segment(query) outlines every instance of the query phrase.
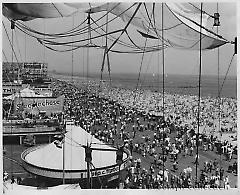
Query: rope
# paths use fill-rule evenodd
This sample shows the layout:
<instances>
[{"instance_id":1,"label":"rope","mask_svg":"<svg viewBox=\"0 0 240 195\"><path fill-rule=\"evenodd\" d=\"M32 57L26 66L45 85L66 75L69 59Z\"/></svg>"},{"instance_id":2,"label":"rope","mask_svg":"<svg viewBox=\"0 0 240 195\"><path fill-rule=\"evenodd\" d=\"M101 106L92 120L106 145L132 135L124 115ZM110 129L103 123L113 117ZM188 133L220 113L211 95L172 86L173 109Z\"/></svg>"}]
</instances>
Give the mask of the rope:
<instances>
[{"instance_id":1,"label":"rope","mask_svg":"<svg viewBox=\"0 0 240 195\"><path fill-rule=\"evenodd\" d=\"M135 47L121 40L120 39L117 43L120 45L121 45L131 48L135 48ZM110 35L106 38L109 40L113 41L117 38L115 37L111 35ZM96 22L97 21L95 21L91 18L95 25L96 24L99 28L99 26ZM92 30L101 35L102 34L97 31L98 30L93 29ZM104 33L108 33L102 28L100 28Z\"/></svg>"},{"instance_id":2,"label":"rope","mask_svg":"<svg viewBox=\"0 0 240 195\"><path fill-rule=\"evenodd\" d=\"M54 7L59 13L62 18L63 16L56 6L55 5L54 3L51 3Z\"/></svg>"},{"instance_id":3,"label":"rope","mask_svg":"<svg viewBox=\"0 0 240 195\"><path fill-rule=\"evenodd\" d=\"M111 91L112 83L111 74L110 61L109 56L109 52L107 52L107 59L108 69L110 84L110 89ZM108 15L107 13L106 22L106 32L108 32ZM108 38L106 34L105 46L106 44L106 51L108 48Z\"/></svg>"},{"instance_id":4,"label":"rope","mask_svg":"<svg viewBox=\"0 0 240 195\"><path fill-rule=\"evenodd\" d=\"M135 43L134 42L129 35L126 29L126 33L129 39L132 43L134 46L131 45L121 40L120 39L117 43L124 46L131 48L138 48L142 50L143 50L142 48ZM108 37L108 39L113 41L113 39L117 39L113 36L111 34L109 39ZM180 25L182 24L178 24L176 25L175 25L171 27L167 28L169 29L173 28L179 25ZM100 34L102 33L100 33L94 29L91 30L93 30L97 33ZM93 20L93 21L99 28L99 25ZM105 31L101 28L100 28L105 34L107 32ZM160 47L158 46L153 46L156 47ZM163 29L166 30L168 29ZM148 48L150 47L145 47Z\"/></svg>"},{"instance_id":5,"label":"rope","mask_svg":"<svg viewBox=\"0 0 240 195\"><path fill-rule=\"evenodd\" d=\"M43 47L43 62L45 62L46 61L45 56L45 47ZM44 34L45 34L46 28L45 20L43 20ZM45 35L44 36L43 38L45 39Z\"/></svg>"},{"instance_id":6,"label":"rope","mask_svg":"<svg viewBox=\"0 0 240 195\"><path fill-rule=\"evenodd\" d=\"M73 85L73 74L74 64L73 60L74 62L74 55L73 51L75 50L71 50L71 66L72 64L71 68L72 70L71 75L71 79ZM74 28L74 15L72 18L72 24ZM73 42L73 37L72 36L72 41ZM73 44L74 43L72 43L72 46L73 48Z\"/></svg>"},{"instance_id":7,"label":"rope","mask_svg":"<svg viewBox=\"0 0 240 195\"><path fill-rule=\"evenodd\" d=\"M14 28L15 33L15 37L18 50L20 56L20 60L22 63L23 60L20 50L18 42L17 34L15 29Z\"/></svg>"},{"instance_id":8,"label":"rope","mask_svg":"<svg viewBox=\"0 0 240 195\"><path fill-rule=\"evenodd\" d=\"M144 49L142 55L141 60L140 66L139 70L138 75L137 83L134 96L134 105L136 101L137 91L140 79L142 69L144 56L145 54L145 49ZM144 45L144 48L145 48L147 43L147 39L149 38L146 37ZM149 31L149 27L147 32L148 34Z\"/></svg>"},{"instance_id":9,"label":"rope","mask_svg":"<svg viewBox=\"0 0 240 195\"><path fill-rule=\"evenodd\" d=\"M55 44L59 45L62 43L58 44L60 43L55 43L51 41L52 42L48 41L49 45L51 42L51 44ZM123 53L129 53L129 52L115 51L112 52ZM136 51L130 51L130 53L140 53L142 52ZM79 47L80 46L76 47L75 45L76 48L74 49L78 49ZM64 52L67 51L71 51L69 50L64 50ZM52 50L56 51L60 51L58 50L56 50L52 49ZM38 38L39 41L42 41L40 40L42 39ZM79 40L82 41L87 41L85 40ZM152 49L153 52L155 49ZM20 29L20 30L24 31L21 29ZM101 34L100 38L102 36ZM32 36L31 34L30 36Z\"/></svg>"},{"instance_id":10,"label":"rope","mask_svg":"<svg viewBox=\"0 0 240 195\"><path fill-rule=\"evenodd\" d=\"M108 25L107 20L108 22L108 16L107 14L106 21L106 28L105 32L106 30L105 41L105 46L103 58L101 69L100 81L100 85L102 82L102 78L104 69L105 59L107 51L107 37L108 29Z\"/></svg>"},{"instance_id":11,"label":"rope","mask_svg":"<svg viewBox=\"0 0 240 195\"><path fill-rule=\"evenodd\" d=\"M230 41L219 35L208 29L202 25L200 25L196 22L194 21L189 18L185 17L182 15L183 17L193 23L199 27L201 28L199 29L203 29L219 38L223 39L226 43L230 43ZM174 12L167 6L167 7L172 14L179 20L182 22L175 14L176 13L172 13ZM202 11L201 14L202 16Z\"/></svg>"},{"instance_id":12,"label":"rope","mask_svg":"<svg viewBox=\"0 0 240 195\"><path fill-rule=\"evenodd\" d=\"M13 61L13 53L14 55L14 56L17 62L19 63L19 62L16 55L15 51L12 44L7 31L5 25L3 21L2 22L3 26L7 36L9 42L12 50L12 63ZM13 38L12 36L12 40L13 42Z\"/></svg>"},{"instance_id":13,"label":"rope","mask_svg":"<svg viewBox=\"0 0 240 195\"><path fill-rule=\"evenodd\" d=\"M157 68L158 74L157 79L158 87L158 91L160 91L160 52L157 52ZM160 41L158 38L158 43L159 45L159 41Z\"/></svg>"},{"instance_id":14,"label":"rope","mask_svg":"<svg viewBox=\"0 0 240 195\"><path fill-rule=\"evenodd\" d=\"M146 70L145 71L145 76L143 80L143 83L145 83L145 82L147 78L146 79L147 75L146 74L148 73L149 65L151 62L153 53L152 51L148 61Z\"/></svg>"},{"instance_id":15,"label":"rope","mask_svg":"<svg viewBox=\"0 0 240 195\"><path fill-rule=\"evenodd\" d=\"M86 74L87 78L87 91L89 91L89 83L88 85L89 79L88 81L89 77L89 47L87 47L87 76ZM91 39L91 31L90 30L91 26L90 25L92 24L88 23L88 44L92 43L91 42L90 37ZM92 18L90 16L90 15L90 13L88 17Z\"/></svg>"},{"instance_id":16,"label":"rope","mask_svg":"<svg viewBox=\"0 0 240 195\"><path fill-rule=\"evenodd\" d=\"M73 81L73 73L74 69L73 71L74 67L74 50L72 50L71 53L71 58L72 68L71 66L72 70L71 78L72 86L74 84ZM72 28L74 28L74 15L72 18ZM71 148L71 169L72 167L72 146ZM72 128L71 130L71 138L72 136ZM72 42L73 40L74 36L73 38L72 36ZM71 141L71 146L72 144L72 139ZM71 176L72 178L72 173ZM73 47L73 44L72 45Z\"/></svg>"},{"instance_id":17,"label":"rope","mask_svg":"<svg viewBox=\"0 0 240 195\"><path fill-rule=\"evenodd\" d=\"M231 56L231 61L230 62L226 73L222 84L219 92L219 96L220 96L224 85L229 71L234 57L235 55L234 53L232 57Z\"/></svg>"},{"instance_id":18,"label":"rope","mask_svg":"<svg viewBox=\"0 0 240 195\"><path fill-rule=\"evenodd\" d=\"M119 17L134 6L137 3L135 3L132 5L131 6L109 21L109 23L113 21ZM85 28L85 32L81 33L80 33L69 35L66 37L73 36L79 35L84 33L88 33L88 28L87 26L82 29L79 29L83 31ZM61 34L46 34L49 36L56 36L53 39L57 38L58 36L55 35L62 35L59 37L65 37L67 36L66 35L59 33ZM38 39L40 40L41 38L34 36L24 31L24 33L26 33L33 37ZM107 13L112 12L110 11L114 9L120 4L117 4L117 5L112 8L112 9L107 12ZM44 34L33 30L31 31L33 32L37 32L39 34ZM105 15L101 17L97 20L97 21L103 18ZM81 23L83 24L87 19L83 22ZM102 26L106 25L104 24L100 25ZM77 32L80 30L75 31ZM20 27L18 26L17 26L18 28ZM28 30L30 29L28 28L27 28ZM24 30L22 29L21 29L22 31ZM23 24L22 26L24 26ZM70 30L69 32L71 32ZM103 34L102 36L104 36ZM63 35L65 36L62 36Z\"/></svg>"},{"instance_id":19,"label":"rope","mask_svg":"<svg viewBox=\"0 0 240 195\"><path fill-rule=\"evenodd\" d=\"M135 91L137 91L140 79L141 73L143 63L144 53L145 55L145 50L147 42L147 37L146 37L143 49L142 60L141 58L141 63L140 67L137 81L137 85ZM147 35L148 35L150 28L149 30L150 26L150 23L148 23ZM134 99L134 103L136 101L136 97L137 93L135 93ZM151 16L152 18L153 16L153 10ZM128 36L128 37L131 41L130 36ZM145 4L144 2L144 6L147 6ZM150 20L151 22L151 19ZM148 67L147 68L148 70Z\"/></svg>"},{"instance_id":20,"label":"rope","mask_svg":"<svg viewBox=\"0 0 240 195\"><path fill-rule=\"evenodd\" d=\"M79 25L68 31L62 33L58 33L54 34L54 33L51 34L40 32L30 28L24 24L20 22L16 21L16 26L22 29L26 29L25 30L38 35L44 36L48 36L50 38L54 39L58 38L62 38L68 35L69 33L71 37L71 33L79 32L81 30L83 31L85 27L81 29L77 30L76 29L78 28L86 22L86 18L84 21L79 24Z\"/></svg>"},{"instance_id":21,"label":"rope","mask_svg":"<svg viewBox=\"0 0 240 195\"><path fill-rule=\"evenodd\" d=\"M83 63L83 68L82 66L83 70L83 78L86 78L84 77L85 71L85 66L84 68L85 64L85 57L84 59L85 55L84 54L85 48L82 48L82 53L83 51L82 55ZM85 18L85 13L84 16ZM84 34L83 37L84 39Z\"/></svg>"},{"instance_id":22,"label":"rope","mask_svg":"<svg viewBox=\"0 0 240 195\"><path fill-rule=\"evenodd\" d=\"M144 52L148 52L161 50L161 49L169 47L167 45L163 46L164 45L159 45L159 44L155 46L149 47L146 46L142 48L143 47L138 46L132 39L129 35L127 31L126 30L126 34L128 38L133 45L140 50L142 50ZM146 50L147 49L149 50Z\"/></svg>"},{"instance_id":23,"label":"rope","mask_svg":"<svg viewBox=\"0 0 240 195\"><path fill-rule=\"evenodd\" d=\"M9 62L3 49L2 52L7 63Z\"/></svg>"},{"instance_id":24,"label":"rope","mask_svg":"<svg viewBox=\"0 0 240 195\"><path fill-rule=\"evenodd\" d=\"M203 11L200 10L202 9L200 9L192 3L187 3L189 4L193 7L200 11L203 12L203 13L208 15L209 17L213 18L215 17L209 14L205 11L201 10Z\"/></svg>"},{"instance_id":25,"label":"rope","mask_svg":"<svg viewBox=\"0 0 240 195\"><path fill-rule=\"evenodd\" d=\"M119 36L108 49L108 51L112 48L123 34L127 29L134 17L138 11L142 3L138 3L138 5L136 9L128 22L124 28Z\"/></svg>"}]
</instances>

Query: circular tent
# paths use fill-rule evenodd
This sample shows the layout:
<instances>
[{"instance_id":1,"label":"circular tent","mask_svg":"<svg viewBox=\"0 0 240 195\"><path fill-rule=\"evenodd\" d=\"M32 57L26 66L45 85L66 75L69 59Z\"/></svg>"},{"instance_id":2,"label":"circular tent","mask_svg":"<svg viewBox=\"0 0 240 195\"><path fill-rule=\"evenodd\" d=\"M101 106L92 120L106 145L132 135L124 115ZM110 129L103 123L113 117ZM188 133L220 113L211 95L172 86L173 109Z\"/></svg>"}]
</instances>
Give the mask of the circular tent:
<instances>
[{"instance_id":1,"label":"circular tent","mask_svg":"<svg viewBox=\"0 0 240 195\"><path fill-rule=\"evenodd\" d=\"M72 125L67 125L66 129L67 133L65 135L65 143L63 148L63 144L56 146L54 142L50 144L33 147L26 150L22 154L22 158L24 167L27 171L36 175L50 178L55 179L63 179L63 174L66 180L72 180L87 179L87 164L85 161L85 149L86 148L82 147L87 145L87 143L92 143L91 148L102 149L104 150L92 150L92 156L91 177L96 178L103 177L109 180L117 178L119 167L116 163L116 151L102 151L108 149L113 150L113 148L105 144L99 140L95 138L83 129L79 127ZM123 157L123 163L120 168L121 172L127 165L129 156L129 152L124 152ZM63 163L63 153L64 155L64 166ZM63 172L63 165L64 167L64 174Z\"/></svg>"}]
</instances>

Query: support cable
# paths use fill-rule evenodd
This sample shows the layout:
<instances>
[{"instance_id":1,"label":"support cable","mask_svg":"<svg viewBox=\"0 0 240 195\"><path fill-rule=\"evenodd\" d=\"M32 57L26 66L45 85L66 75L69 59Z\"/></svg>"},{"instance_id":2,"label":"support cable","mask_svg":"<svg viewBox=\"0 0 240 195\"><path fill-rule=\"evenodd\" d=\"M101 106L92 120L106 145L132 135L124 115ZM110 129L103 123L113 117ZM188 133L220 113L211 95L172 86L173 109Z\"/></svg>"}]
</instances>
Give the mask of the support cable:
<instances>
[{"instance_id":1,"label":"support cable","mask_svg":"<svg viewBox=\"0 0 240 195\"><path fill-rule=\"evenodd\" d=\"M26 33L24 33L24 50L25 48L24 55L24 61L25 63L27 59L26 59L27 45L26 37Z\"/></svg>"},{"instance_id":2,"label":"support cable","mask_svg":"<svg viewBox=\"0 0 240 195\"><path fill-rule=\"evenodd\" d=\"M137 48L133 46L132 45L121 40L119 40L118 43L120 45L131 48ZM109 35L108 38L109 40L113 41L117 38L111 35ZM99 27L98 23L91 18L91 19L95 25ZM101 35L102 34L95 29L92 29L93 31ZM107 35L108 35L106 31L102 28L99 28ZM109 23L105 24L108 25L108 24ZM127 34L127 31L126 32Z\"/></svg>"},{"instance_id":3,"label":"support cable","mask_svg":"<svg viewBox=\"0 0 240 195\"><path fill-rule=\"evenodd\" d=\"M74 50L72 50L71 53L71 62L72 68L71 66L72 71L71 76L71 82L73 86L74 84L73 78L74 74ZM71 155L71 169L72 167L72 138L71 141L71 153L70 151ZM74 28L74 16L73 14L72 21L72 28ZM72 35L72 43L74 38ZM72 128L71 130L71 138L72 136ZM73 48L73 43L72 46ZM64 135L65 137L65 134Z\"/></svg>"},{"instance_id":4,"label":"support cable","mask_svg":"<svg viewBox=\"0 0 240 195\"><path fill-rule=\"evenodd\" d=\"M137 83L134 96L134 101L133 101L135 105L136 100L137 92L137 90L138 88L141 75L142 68L143 64L144 54L145 56L145 50L147 43L148 37L146 37L145 41L142 55L141 60L141 64L140 65L138 74ZM149 23L147 33L148 35L150 25Z\"/></svg>"},{"instance_id":5,"label":"support cable","mask_svg":"<svg viewBox=\"0 0 240 195\"><path fill-rule=\"evenodd\" d=\"M201 10L203 11L200 10L202 9L200 9L192 3L187 3L189 4L193 7L199 11L204 12L203 13L208 15L209 17L213 18L215 17L209 14L205 11Z\"/></svg>"},{"instance_id":6,"label":"support cable","mask_svg":"<svg viewBox=\"0 0 240 195\"><path fill-rule=\"evenodd\" d=\"M226 73L222 84L220 89L219 94L221 95L222 90L224 86L226 79L230 69L233 59L235 55L236 54L233 54L230 61L228 68Z\"/></svg>"},{"instance_id":7,"label":"support cable","mask_svg":"<svg viewBox=\"0 0 240 195\"><path fill-rule=\"evenodd\" d=\"M90 13L88 13L88 19L87 23L88 27L88 34L87 41L88 39L88 44L89 46L91 42L90 37L91 39L91 28L90 24L91 26L90 21L90 17L91 19ZM86 74L87 78L87 92L89 89L89 82L88 84L89 80L88 81L89 77L89 47L87 47L87 74L86 72L87 76Z\"/></svg>"},{"instance_id":8,"label":"support cable","mask_svg":"<svg viewBox=\"0 0 240 195\"><path fill-rule=\"evenodd\" d=\"M68 33L79 32L76 34L68 35L69 36L73 36L83 34L83 33L86 34L88 33L88 28L87 26L83 27L83 28L72 32L73 29L64 33L54 34L46 34L44 35L52 37L51 36L55 37L52 39L59 38L57 35L63 35L59 37L63 37L67 36ZM38 34L43 35L43 33L36 31L32 29L31 29L22 23L18 22L15 24L17 24L16 27L20 26L19 25L23 28L30 31L31 32ZM109 20L109 23L120 17L122 15L134 6L137 4L135 3L132 4L132 5L125 10L120 13L121 14L116 15L113 19ZM112 8L111 9L106 12L109 13L113 10L119 6L119 4L118 4ZM87 17L81 24L74 28L75 29L76 29L87 21ZM96 22L99 21L107 15L105 13L105 15L97 19ZM95 29L97 29L105 25L105 23L103 24L101 24L101 26L97 28ZM82 33L78 34L82 31L84 32ZM33 37L35 36L31 35L29 36L33 36ZM39 37L34 37L37 38Z\"/></svg>"},{"instance_id":9,"label":"support cable","mask_svg":"<svg viewBox=\"0 0 240 195\"><path fill-rule=\"evenodd\" d=\"M45 57L46 54L44 44L43 47L43 62L45 63L46 60ZM44 32L44 37L43 37L45 40L45 35L46 27L45 20L43 20Z\"/></svg>"},{"instance_id":10,"label":"support cable","mask_svg":"<svg viewBox=\"0 0 240 195\"><path fill-rule=\"evenodd\" d=\"M3 55L7 63L8 62L9 62L3 49L2 51Z\"/></svg>"},{"instance_id":11,"label":"support cable","mask_svg":"<svg viewBox=\"0 0 240 195\"><path fill-rule=\"evenodd\" d=\"M73 54L74 50L71 50L71 66L72 64L71 68L72 72L71 73L71 80L73 86L73 73L74 69L73 71L74 67L74 52ZM74 28L74 15L73 17L73 22L72 20L73 24L72 24ZM73 42L73 37L72 36L72 41ZM72 43L72 46L73 48L73 44L74 43Z\"/></svg>"},{"instance_id":12,"label":"support cable","mask_svg":"<svg viewBox=\"0 0 240 195\"><path fill-rule=\"evenodd\" d=\"M2 22L3 26L7 36L9 42L12 50L12 63L13 61L13 53L14 55L14 56L17 62L19 63L19 62L14 49L13 47L13 43L12 45L13 42L11 42L10 38L6 29L4 22ZM13 37L12 40L13 41Z\"/></svg>"},{"instance_id":13,"label":"support cable","mask_svg":"<svg viewBox=\"0 0 240 195\"><path fill-rule=\"evenodd\" d=\"M138 5L136 9L128 22L124 28L119 36L112 44L108 49L108 51L111 50L111 49L117 42L127 29L134 17L138 11L142 3L138 3Z\"/></svg>"},{"instance_id":14,"label":"support cable","mask_svg":"<svg viewBox=\"0 0 240 195\"><path fill-rule=\"evenodd\" d=\"M85 78L85 49L83 46L82 51L83 52L82 55L83 65L82 69L83 73L83 78ZM83 39L84 37L85 33L84 35L83 33ZM85 18L85 13L84 16Z\"/></svg>"},{"instance_id":15,"label":"support cable","mask_svg":"<svg viewBox=\"0 0 240 195\"><path fill-rule=\"evenodd\" d=\"M105 42L104 51L102 64L101 68L100 83L102 82L103 76L104 67L106 54L107 52L107 39L108 27L108 23L106 22L106 28L105 32L106 32L105 38ZM107 16L106 20L107 22L108 20L108 13Z\"/></svg>"},{"instance_id":16,"label":"support cable","mask_svg":"<svg viewBox=\"0 0 240 195\"><path fill-rule=\"evenodd\" d=\"M21 63L23 60L20 50L19 43L18 45L18 40L17 35L15 27L14 29L15 35L16 43L18 50L18 51L20 58Z\"/></svg>"}]
</instances>

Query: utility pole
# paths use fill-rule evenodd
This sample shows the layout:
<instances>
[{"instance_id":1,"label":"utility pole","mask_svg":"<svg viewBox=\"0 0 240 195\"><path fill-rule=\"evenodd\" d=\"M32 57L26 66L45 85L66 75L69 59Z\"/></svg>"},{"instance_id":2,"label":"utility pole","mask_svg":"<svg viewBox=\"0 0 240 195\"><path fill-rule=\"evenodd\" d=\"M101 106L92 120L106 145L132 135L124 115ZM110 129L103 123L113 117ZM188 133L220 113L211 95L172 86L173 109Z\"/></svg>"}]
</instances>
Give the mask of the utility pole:
<instances>
[{"instance_id":1,"label":"utility pole","mask_svg":"<svg viewBox=\"0 0 240 195\"><path fill-rule=\"evenodd\" d=\"M65 183L65 133L63 133L63 186Z\"/></svg>"},{"instance_id":2,"label":"utility pole","mask_svg":"<svg viewBox=\"0 0 240 195\"><path fill-rule=\"evenodd\" d=\"M121 177L120 173L120 169L123 162L123 146L119 148L116 152L116 163L118 164L119 168L119 174L118 183L118 187L120 187L120 175Z\"/></svg>"},{"instance_id":3,"label":"utility pole","mask_svg":"<svg viewBox=\"0 0 240 195\"><path fill-rule=\"evenodd\" d=\"M85 162L87 162L87 189L91 189L90 180L90 164L92 160L92 150L87 142L87 146L85 148Z\"/></svg>"}]
</instances>

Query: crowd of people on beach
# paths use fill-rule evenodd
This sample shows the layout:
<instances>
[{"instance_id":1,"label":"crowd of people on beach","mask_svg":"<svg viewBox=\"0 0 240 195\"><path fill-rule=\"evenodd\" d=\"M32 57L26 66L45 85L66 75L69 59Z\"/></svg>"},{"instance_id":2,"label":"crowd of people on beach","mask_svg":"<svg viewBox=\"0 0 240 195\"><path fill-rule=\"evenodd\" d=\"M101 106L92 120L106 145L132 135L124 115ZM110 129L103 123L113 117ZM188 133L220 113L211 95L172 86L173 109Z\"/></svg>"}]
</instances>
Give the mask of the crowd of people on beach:
<instances>
[{"instance_id":1,"label":"crowd of people on beach","mask_svg":"<svg viewBox=\"0 0 240 195\"><path fill-rule=\"evenodd\" d=\"M221 124L218 123L219 112L218 103L218 99L207 97L201 99L200 125L199 134L197 130L198 128L197 114L198 110L197 101L197 97L188 95L176 95L164 94L165 101L163 105L162 94L145 90L132 91L128 89L118 88L112 88L102 83L98 83L93 81L74 83L56 80L53 85L53 93L56 95L65 95L65 109L64 107L65 118L73 119L75 123L100 140L114 146L123 145L131 152L130 165L125 176L121 178L121 182L124 188L135 188L139 189L144 188L151 189L175 187L181 188L196 187L214 188L223 187L230 188L229 174L237 174L237 164L236 160L237 152L237 146L232 143L230 139L223 139L221 135L227 131L234 133L236 130L236 101L226 98L222 98L220 107L221 111ZM200 158L206 154L210 154L214 160L206 161ZM222 160L229 163L228 170L224 169ZM197 175L194 169L193 166L197 168ZM220 125L221 131L218 130ZM182 163L186 161L188 164Z\"/></svg>"}]
</instances>

